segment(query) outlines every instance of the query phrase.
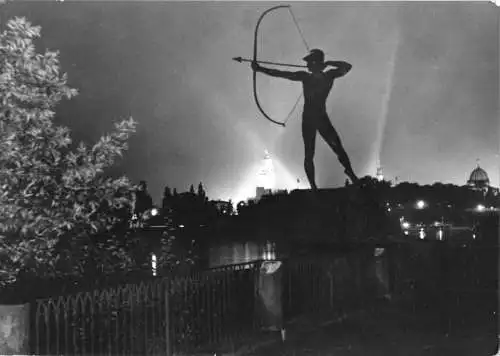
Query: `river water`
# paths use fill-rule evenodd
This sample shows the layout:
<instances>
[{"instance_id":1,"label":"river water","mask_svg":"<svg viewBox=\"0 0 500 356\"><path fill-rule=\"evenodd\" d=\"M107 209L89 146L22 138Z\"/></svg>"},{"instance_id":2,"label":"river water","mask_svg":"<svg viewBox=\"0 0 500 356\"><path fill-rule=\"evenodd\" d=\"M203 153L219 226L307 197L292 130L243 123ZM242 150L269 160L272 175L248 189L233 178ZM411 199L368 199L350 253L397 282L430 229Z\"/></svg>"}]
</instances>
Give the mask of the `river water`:
<instances>
[{"instance_id":1,"label":"river water","mask_svg":"<svg viewBox=\"0 0 500 356\"><path fill-rule=\"evenodd\" d=\"M209 249L209 268L219 267L227 265L244 263L259 260L274 260L277 256L275 243L269 242L260 244L253 242L246 242L244 243L233 243L214 246Z\"/></svg>"}]
</instances>

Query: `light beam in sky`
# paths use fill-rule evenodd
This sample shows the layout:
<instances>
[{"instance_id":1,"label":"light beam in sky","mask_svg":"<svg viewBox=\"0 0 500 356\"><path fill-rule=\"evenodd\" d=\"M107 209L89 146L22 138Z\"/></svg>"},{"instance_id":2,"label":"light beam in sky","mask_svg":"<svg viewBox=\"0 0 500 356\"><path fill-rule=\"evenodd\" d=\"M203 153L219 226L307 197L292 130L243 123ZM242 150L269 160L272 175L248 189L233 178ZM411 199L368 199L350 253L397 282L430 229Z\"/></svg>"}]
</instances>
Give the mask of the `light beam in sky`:
<instances>
[{"instance_id":1,"label":"light beam in sky","mask_svg":"<svg viewBox=\"0 0 500 356\"><path fill-rule=\"evenodd\" d=\"M393 49L389 63L389 72L388 70L386 85L382 99L382 109L380 113L380 121L378 127L375 143L375 147L373 151L374 156L370 162L371 166L368 170L369 174L373 174L381 165L381 154L387 120L389 104L391 97L396 63L400 41L400 36L399 29L397 29L394 36L394 44Z\"/></svg>"}]
</instances>

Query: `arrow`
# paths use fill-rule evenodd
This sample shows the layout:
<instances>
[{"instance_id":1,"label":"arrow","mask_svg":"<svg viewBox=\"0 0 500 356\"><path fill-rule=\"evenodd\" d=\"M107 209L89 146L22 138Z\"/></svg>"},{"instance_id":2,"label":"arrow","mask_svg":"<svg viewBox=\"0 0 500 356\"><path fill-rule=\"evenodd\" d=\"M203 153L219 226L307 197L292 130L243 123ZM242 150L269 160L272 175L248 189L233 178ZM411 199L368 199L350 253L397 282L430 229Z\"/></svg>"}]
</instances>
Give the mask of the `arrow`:
<instances>
[{"instance_id":1,"label":"arrow","mask_svg":"<svg viewBox=\"0 0 500 356\"><path fill-rule=\"evenodd\" d=\"M257 63L273 65L280 66L296 67L301 68L307 68L307 66L303 65L288 64L282 63L273 62L267 61L257 61ZM253 62L252 60L240 57L235 57L232 59L240 63L243 62Z\"/></svg>"}]
</instances>

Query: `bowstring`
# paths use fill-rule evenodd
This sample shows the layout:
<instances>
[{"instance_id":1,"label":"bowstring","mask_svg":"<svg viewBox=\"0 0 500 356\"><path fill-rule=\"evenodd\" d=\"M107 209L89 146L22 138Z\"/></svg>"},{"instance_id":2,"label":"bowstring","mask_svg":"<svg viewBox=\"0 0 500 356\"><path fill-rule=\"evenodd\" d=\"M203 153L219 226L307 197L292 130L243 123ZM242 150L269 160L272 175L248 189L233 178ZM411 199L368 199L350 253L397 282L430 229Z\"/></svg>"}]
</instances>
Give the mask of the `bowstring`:
<instances>
[{"instance_id":1,"label":"bowstring","mask_svg":"<svg viewBox=\"0 0 500 356\"><path fill-rule=\"evenodd\" d=\"M295 16L290 6L288 8L293 20L296 27L301 37L302 41L306 48L309 53L310 49L308 44L303 33Z\"/></svg>"},{"instance_id":2,"label":"bowstring","mask_svg":"<svg viewBox=\"0 0 500 356\"><path fill-rule=\"evenodd\" d=\"M286 124L292 116L296 108L301 100L303 96L302 92L298 97L295 103L284 121L283 124L286 125Z\"/></svg>"},{"instance_id":3,"label":"bowstring","mask_svg":"<svg viewBox=\"0 0 500 356\"><path fill-rule=\"evenodd\" d=\"M302 41L308 52L310 51L310 48L301 29L297 20L290 6L288 8L294 23L302 40ZM286 118L284 122L285 125L288 122L295 110L303 96L303 95L302 91Z\"/></svg>"}]
</instances>

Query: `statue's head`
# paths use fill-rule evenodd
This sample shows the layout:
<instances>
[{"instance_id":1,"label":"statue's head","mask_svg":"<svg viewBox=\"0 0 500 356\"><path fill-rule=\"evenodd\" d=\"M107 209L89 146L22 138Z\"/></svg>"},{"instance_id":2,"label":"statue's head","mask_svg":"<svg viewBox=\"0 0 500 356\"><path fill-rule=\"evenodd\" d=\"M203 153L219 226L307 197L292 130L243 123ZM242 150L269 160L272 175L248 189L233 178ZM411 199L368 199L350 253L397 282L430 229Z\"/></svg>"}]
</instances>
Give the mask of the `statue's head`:
<instances>
[{"instance_id":1,"label":"statue's head","mask_svg":"<svg viewBox=\"0 0 500 356\"><path fill-rule=\"evenodd\" d=\"M322 50L318 49L312 49L307 56L304 57L303 60L306 61L308 70L314 73L314 72L318 72L322 71L325 67L324 58L324 53Z\"/></svg>"}]
</instances>

